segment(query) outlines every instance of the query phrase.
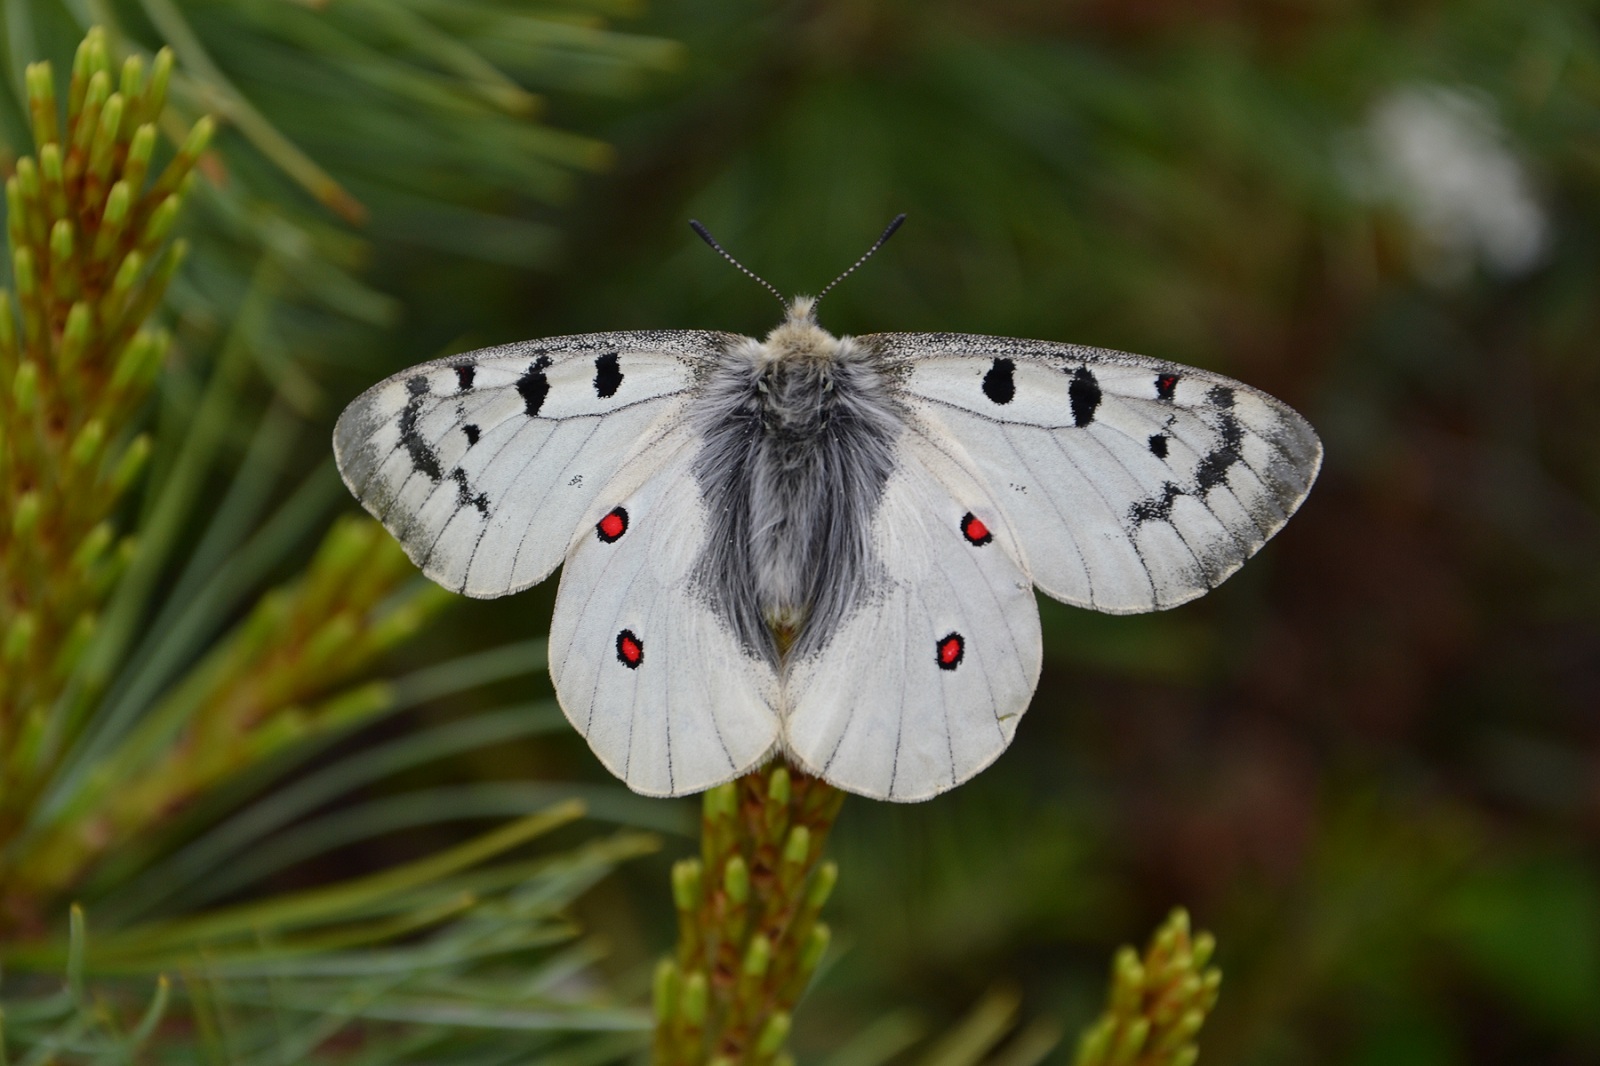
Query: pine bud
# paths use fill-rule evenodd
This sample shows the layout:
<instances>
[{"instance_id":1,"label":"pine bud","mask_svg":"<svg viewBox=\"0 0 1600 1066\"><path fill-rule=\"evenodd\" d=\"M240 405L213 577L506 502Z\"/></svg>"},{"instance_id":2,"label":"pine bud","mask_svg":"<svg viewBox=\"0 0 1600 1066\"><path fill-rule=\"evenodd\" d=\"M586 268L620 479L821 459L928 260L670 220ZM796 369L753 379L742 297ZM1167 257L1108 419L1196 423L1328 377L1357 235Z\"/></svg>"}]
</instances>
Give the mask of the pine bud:
<instances>
[{"instance_id":1,"label":"pine bud","mask_svg":"<svg viewBox=\"0 0 1600 1066\"><path fill-rule=\"evenodd\" d=\"M47 61L29 64L25 71L25 82L35 144L40 146L59 140L57 108L51 64Z\"/></svg>"},{"instance_id":2,"label":"pine bud","mask_svg":"<svg viewBox=\"0 0 1600 1066\"><path fill-rule=\"evenodd\" d=\"M682 911L692 911L699 905L702 879L702 865L698 860L689 859L676 862L672 869L672 884L675 906Z\"/></svg>"},{"instance_id":3,"label":"pine bud","mask_svg":"<svg viewBox=\"0 0 1600 1066\"><path fill-rule=\"evenodd\" d=\"M121 93L113 92L101 110L90 153L89 172L102 183L109 181L114 150L117 145L124 116L125 100Z\"/></svg>"},{"instance_id":4,"label":"pine bud","mask_svg":"<svg viewBox=\"0 0 1600 1066\"><path fill-rule=\"evenodd\" d=\"M824 956L831 941L831 930L829 926L819 922L813 926L802 949L799 966L799 973L808 976L815 971Z\"/></svg>"},{"instance_id":5,"label":"pine bud","mask_svg":"<svg viewBox=\"0 0 1600 1066\"><path fill-rule=\"evenodd\" d=\"M679 992L679 976L677 966L670 960L664 959L659 962L654 975L653 986L653 1011L658 1024L667 1022L671 1017L673 1005L678 998Z\"/></svg>"},{"instance_id":6,"label":"pine bud","mask_svg":"<svg viewBox=\"0 0 1600 1066\"><path fill-rule=\"evenodd\" d=\"M17 498L11 517L12 533L15 540L19 542L26 541L33 533L37 527L42 514L42 502L37 489L29 489Z\"/></svg>"},{"instance_id":7,"label":"pine bud","mask_svg":"<svg viewBox=\"0 0 1600 1066\"><path fill-rule=\"evenodd\" d=\"M829 861L821 864L817 870L807 896L806 905L813 912L821 910L836 885L838 876L838 868L836 863Z\"/></svg>"},{"instance_id":8,"label":"pine bud","mask_svg":"<svg viewBox=\"0 0 1600 1066\"><path fill-rule=\"evenodd\" d=\"M802 866L809 860L811 840L809 829L805 826L795 826L790 831L784 848L783 859L784 863L791 866Z\"/></svg>"},{"instance_id":9,"label":"pine bud","mask_svg":"<svg viewBox=\"0 0 1600 1066\"><path fill-rule=\"evenodd\" d=\"M23 416L30 416L36 408L38 402L39 380L38 367L30 360L19 364L13 378L12 398L17 414Z\"/></svg>"},{"instance_id":10,"label":"pine bud","mask_svg":"<svg viewBox=\"0 0 1600 1066\"><path fill-rule=\"evenodd\" d=\"M771 963L772 944L765 935L757 934L752 937L744 957L742 969L746 977L757 979L765 975Z\"/></svg>"},{"instance_id":11,"label":"pine bud","mask_svg":"<svg viewBox=\"0 0 1600 1066\"><path fill-rule=\"evenodd\" d=\"M99 458L106 437L104 424L98 419L91 419L80 430L69 449L69 460L72 465L81 469L88 466Z\"/></svg>"},{"instance_id":12,"label":"pine bud","mask_svg":"<svg viewBox=\"0 0 1600 1066\"><path fill-rule=\"evenodd\" d=\"M37 633L37 621L31 612L24 610L15 614L6 629L3 640L0 644L0 658L7 663L17 663L23 661L31 653Z\"/></svg>"},{"instance_id":13,"label":"pine bud","mask_svg":"<svg viewBox=\"0 0 1600 1066\"><path fill-rule=\"evenodd\" d=\"M123 168L122 180L126 182L135 197L142 192L156 142L156 129L154 125L146 123L139 126L131 139Z\"/></svg>"},{"instance_id":14,"label":"pine bud","mask_svg":"<svg viewBox=\"0 0 1600 1066\"><path fill-rule=\"evenodd\" d=\"M102 558L112 542L113 532L109 522L101 521L85 537L72 556L72 566L81 572L85 572L92 568Z\"/></svg>"},{"instance_id":15,"label":"pine bud","mask_svg":"<svg viewBox=\"0 0 1600 1066\"><path fill-rule=\"evenodd\" d=\"M63 377L70 375L76 370L89 343L91 324L91 315L88 305L79 300L71 306L64 329L59 357L59 375Z\"/></svg>"},{"instance_id":16,"label":"pine bud","mask_svg":"<svg viewBox=\"0 0 1600 1066\"><path fill-rule=\"evenodd\" d=\"M146 121L153 121L158 118L165 103L168 85L174 64L174 55L170 47L163 47L156 55L153 63L149 85L141 109L142 118Z\"/></svg>"},{"instance_id":17,"label":"pine bud","mask_svg":"<svg viewBox=\"0 0 1600 1066\"><path fill-rule=\"evenodd\" d=\"M750 882L748 866L742 856L735 855L728 860L724 871L723 888L731 902L737 905L742 905L748 901Z\"/></svg>"},{"instance_id":18,"label":"pine bud","mask_svg":"<svg viewBox=\"0 0 1600 1066\"><path fill-rule=\"evenodd\" d=\"M702 972L697 971L688 975L682 983L682 992L680 1004L680 1013L689 1024L697 1027L703 1024L706 1018L708 989L706 975Z\"/></svg>"},{"instance_id":19,"label":"pine bud","mask_svg":"<svg viewBox=\"0 0 1600 1066\"><path fill-rule=\"evenodd\" d=\"M124 59L118 91L130 106L130 116L137 106L143 90L143 59L136 54Z\"/></svg>"},{"instance_id":20,"label":"pine bud","mask_svg":"<svg viewBox=\"0 0 1600 1066\"><path fill-rule=\"evenodd\" d=\"M763 1027L756 1041L756 1049L758 1056L769 1057L775 1055L788 1038L792 1024L791 1014L785 1012L775 1012Z\"/></svg>"},{"instance_id":21,"label":"pine bud","mask_svg":"<svg viewBox=\"0 0 1600 1066\"><path fill-rule=\"evenodd\" d=\"M109 478L109 488L114 494L121 495L133 481L142 471L150 455L151 443L148 434L141 434L129 444L113 469Z\"/></svg>"}]
</instances>

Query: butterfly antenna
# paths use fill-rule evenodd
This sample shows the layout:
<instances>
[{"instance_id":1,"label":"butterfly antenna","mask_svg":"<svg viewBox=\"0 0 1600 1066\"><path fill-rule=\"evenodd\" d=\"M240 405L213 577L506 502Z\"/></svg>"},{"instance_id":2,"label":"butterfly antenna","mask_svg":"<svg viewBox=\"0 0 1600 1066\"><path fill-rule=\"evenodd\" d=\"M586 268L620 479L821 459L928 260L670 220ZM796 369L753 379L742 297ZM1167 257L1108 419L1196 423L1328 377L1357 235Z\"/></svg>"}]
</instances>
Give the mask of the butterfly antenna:
<instances>
[{"instance_id":1,"label":"butterfly antenna","mask_svg":"<svg viewBox=\"0 0 1600 1066\"><path fill-rule=\"evenodd\" d=\"M692 219L688 223L695 233L714 250L740 271L760 284L773 294L787 310L789 303L774 286L747 268L724 249L698 220Z\"/></svg>"},{"instance_id":2,"label":"butterfly antenna","mask_svg":"<svg viewBox=\"0 0 1600 1066\"><path fill-rule=\"evenodd\" d=\"M886 243L902 225L906 218L906 214L901 213L892 220L874 244L854 263L825 287L814 300L813 304L820 301L830 290L860 267Z\"/></svg>"}]
</instances>

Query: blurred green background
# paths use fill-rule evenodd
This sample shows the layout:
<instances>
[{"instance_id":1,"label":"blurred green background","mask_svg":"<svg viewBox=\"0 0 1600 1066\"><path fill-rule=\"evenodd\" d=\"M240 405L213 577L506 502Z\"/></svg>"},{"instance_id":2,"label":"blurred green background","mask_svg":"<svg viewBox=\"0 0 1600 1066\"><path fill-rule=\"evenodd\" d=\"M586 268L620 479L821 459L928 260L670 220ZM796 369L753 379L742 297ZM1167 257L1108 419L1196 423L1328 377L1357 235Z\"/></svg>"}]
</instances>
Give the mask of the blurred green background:
<instances>
[{"instance_id":1,"label":"blurred green background","mask_svg":"<svg viewBox=\"0 0 1600 1066\"><path fill-rule=\"evenodd\" d=\"M945 330L1070 340L1206 366L1268 390L1302 411L1324 438L1326 466L1302 512L1241 573L1204 600L1161 615L1110 619L1043 601L1046 661L1039 691L1010 751L970 785L916 807L847 801L833 842L842 877L829 911L837 946L796 1021L800 1061L870 1066L942 1031L987 995L1011 1001L1038 1031L1073 1033L1097 1011L1111 948L1140 938L1177 903L1217 935L1225 990L1202 1042L1205 1063L1415 1064L1600 1062L1600 247L1600 6L1588 0L1363 3L1293 0L659 2L637 11L625 0L561 4L243 0L6 6L10 57L69 56L85 15L116 17L131 40L177 43L166 13L179 12L229 85L367 211L320 205L238 121L226 123L190 230L198 251L173 296L181 345L226 331L264 247L282 257L242 409L280 413L261 499L287 498L314 469L318 516L357 509L326 477L327 436L341 406L372 381L421 360L526 337L617 328L713 328L760 334L776 321L772 300L693 239L690 216L784 292L816 291L904 210L903 231L821 308L834 333ZM693 848L693 802L629 801L571 732L559 729L445 758L362 789L361 804L450 795L450 815L359 833L219 897L342 877L455 843L521 804L504 786L529 780L593 799L600 818L667 832L660 855L625 864L577 905L580 923L608 946L598 971L633 1001L674 934L666 864ZM395 670L543 635L555 581L504 602L457 602L394 659ZM429 726L550 692L540 671L426 702L341 741L312 768ZM425 56L470 82L446 46L464 41L538 100L537 120L492 77L473 81L496 106L468 106L382 76L385 56ZM568 34L498 33L499 14L529 10ZM243 428L217 445L237 459L264 445ZM311 552L302 537L274 565L288 574ZM394 11L426 21L434 36L408 38ZM339 818L350 796L307 818Z\"/></svg>"}]
</instances>

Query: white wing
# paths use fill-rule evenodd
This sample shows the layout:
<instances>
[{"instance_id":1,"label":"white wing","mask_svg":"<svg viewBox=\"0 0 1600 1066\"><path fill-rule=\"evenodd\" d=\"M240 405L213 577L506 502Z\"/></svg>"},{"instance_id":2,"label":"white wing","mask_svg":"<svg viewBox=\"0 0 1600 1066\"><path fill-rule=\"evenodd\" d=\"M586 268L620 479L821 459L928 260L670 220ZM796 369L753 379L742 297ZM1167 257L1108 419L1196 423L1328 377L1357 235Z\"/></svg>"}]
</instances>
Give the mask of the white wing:
<instances>
[{"instance_id":1,"label":"white wing","mask_svg":"<svg viewBox=\"0 0 1600 1066\"><path fill-rule=\"evenodd\" d=\"M686 424L664 424L641 443L591 505L563 569L550 635L550 667L560 705L604 765L635 791L648 795L673 796L699 791L750 771L772 753L778 736L778 680L772 663L744 648L702 597L695 569L711 524L692 468L700 441Z\"/></svg>"},{"instance_id":2,"label":"white wing","mask_svg":"<svg viewBox=\"0 0 1600 1066\"><path fill-rule=\"evenodd\" d=\"M857 339L900 367L903 391L934 437L957 441L996 494L1020 537L1026 570L1042 591L1065 602L1111 613L1131 613L1177 606L1213 588L1233 572L1285 523L1307 494L1321 464L1321 443L1304 419L1277 399L1221 375L1129 354L1062 344L949 334L884 334Z\"/></svg>"},{"instance_id":3,"label":"white wing","mask_svg":"<svg viewBox=\"0 0 1600 1066\"><path fill-rule=\"evenodd\" d=\"M839 787L874 798L908 801L922 800L962 783L992 762L1008 745L1035 689L1042 661L1038 611L1013 528L993 497L957 456L915 433L905 433L897 449L897 467L886 485L873 521L874 585L822 650L791 665L786 677L785 746L804 768Z\"/></svg>"},{"instance_id":4,"label":"white wing","mask_svg":"<svg viewBox=\"0 0 1600 1066\"><path fill-rule=\"evenodd\" d=\"M563 558L582 515L631 447L672 404L669 398L690 388L703 363L717 355L731 338L717 333L669 331L595 334L526 342L481 350L409 368L366 391L346 408L335 429L335 454L342 477L360 503L392 532L424 574L446 587L478 598L517 592L544 579Z\"/></svg>"}]
</instances>

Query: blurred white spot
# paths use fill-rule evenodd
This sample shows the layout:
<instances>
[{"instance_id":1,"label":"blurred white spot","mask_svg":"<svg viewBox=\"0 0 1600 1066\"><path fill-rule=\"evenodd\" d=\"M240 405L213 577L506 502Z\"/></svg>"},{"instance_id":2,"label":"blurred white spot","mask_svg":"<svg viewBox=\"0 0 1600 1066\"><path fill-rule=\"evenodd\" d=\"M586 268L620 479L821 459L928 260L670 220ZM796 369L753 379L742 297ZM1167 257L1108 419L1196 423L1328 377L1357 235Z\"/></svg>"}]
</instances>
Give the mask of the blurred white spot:
<instances>
[{"instance_id":1,"label":"blurred white spot","mask_svg":"<svg viewBox=\"0 0 1600 1066\"><path fill-rule=\"evenodd\" d=\"M1537 266L1548 244L1547 218L1533 195L1525 168L1508 146L1506 134L1488 104L1465 93L1437 86L1413 86L1392 91L1374 105L1365 131L1371 158L1360 187L1374 198L1393 202L1407 214L1415 228L1418 270L1435 282L1451 285L1466 280L1476 261L1499 275L1518 276Z\"/></svg>"}]
</instances>

